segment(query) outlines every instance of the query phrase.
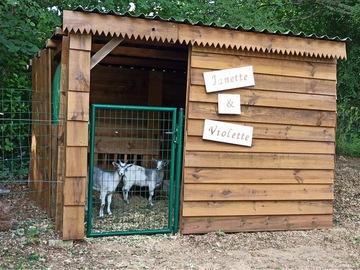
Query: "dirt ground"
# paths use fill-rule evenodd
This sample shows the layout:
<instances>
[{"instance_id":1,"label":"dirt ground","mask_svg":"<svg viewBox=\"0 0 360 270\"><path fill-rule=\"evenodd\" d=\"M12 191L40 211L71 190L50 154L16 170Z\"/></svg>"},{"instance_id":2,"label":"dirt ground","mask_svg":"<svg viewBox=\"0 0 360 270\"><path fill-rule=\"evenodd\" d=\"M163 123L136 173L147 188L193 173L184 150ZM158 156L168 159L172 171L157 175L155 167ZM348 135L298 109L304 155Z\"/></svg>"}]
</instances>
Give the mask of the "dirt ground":
<instances>
[{"instance_id":1,"label":"dirt ground","mask_svg":"<svg viewBox=\"0 0 360 270\"><path fill-rule=\"evenodd\" d=\"M0 233L0 243L3 249L0 253L0 269L195 269L199 270L222 269L322 269L360 269L360 159L345 157L338 157L336 164L334 213L334 228L324 230L243 233L225 234L221 232L215 232L203 235L165 235L143 236L139 235L97 238L90 238L80 241L65 243L56 243L57 236L50 232L52 225L44 221L40 224L32 224L25 230L21 228Z\"/></svg>"}]
</instances>

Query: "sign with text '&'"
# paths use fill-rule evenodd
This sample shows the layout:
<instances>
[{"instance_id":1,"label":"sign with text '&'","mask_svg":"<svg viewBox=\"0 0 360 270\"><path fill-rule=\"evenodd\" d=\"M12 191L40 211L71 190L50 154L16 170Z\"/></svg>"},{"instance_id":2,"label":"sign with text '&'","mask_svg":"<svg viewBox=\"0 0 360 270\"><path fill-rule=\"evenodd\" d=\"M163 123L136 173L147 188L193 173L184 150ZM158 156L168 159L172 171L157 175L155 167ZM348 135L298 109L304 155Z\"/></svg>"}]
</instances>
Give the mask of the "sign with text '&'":
<instances>
[{"instance_id":1,"label":"sign with text '&'","mask_svg":"<svg viewBox=\"0 0 360 270\"><path fill-rule=\"evenodd\" d=\"M203 73L205 83L206 91L207 93L211 92L220 91L237 88L250 86L254 86L255 84L252 66L247 66L245 67L235 68L216 71L206 72Z\"/></svg>"},{"instance_id":2,"label":"sign with text '&'","mask_svg":"<svg viewBox=\"0 0 360 270\"><path fill-rule=\"evenodd\" d=\"M242 145L251 147L252 145L253 127L246 126L234 124L218 121L209 120L205 119L204 126L203 135L203 139L208 140L222 142L232 144Z\"/></svg>"},{"instance_id":3,"label":"sign with text '&'","mask_svg":"<svg viewBox=\"0 0 360 270\"><path fill-rule=\"evenodd\" d=\"M230 94L218 94L218 113L221 114L235 114L239 115L241 112L240 95Z\"/></svg>"}]
</instances>

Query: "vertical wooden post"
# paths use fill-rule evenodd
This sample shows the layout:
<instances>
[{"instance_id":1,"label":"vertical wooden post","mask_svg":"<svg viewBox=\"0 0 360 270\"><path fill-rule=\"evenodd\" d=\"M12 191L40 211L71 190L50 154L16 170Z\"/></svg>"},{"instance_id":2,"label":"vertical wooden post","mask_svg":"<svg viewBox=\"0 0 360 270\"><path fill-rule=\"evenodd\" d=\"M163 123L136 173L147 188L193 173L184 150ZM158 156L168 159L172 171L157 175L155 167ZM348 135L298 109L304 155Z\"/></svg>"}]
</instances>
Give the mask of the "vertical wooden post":
<instances>
[{"instance_id":1,"label":"vertical wooden post","mask_svg":"<svg viewBox=\"0 0 360 270\"><path fill-rule=\"evenodd\" d=\"M67 95L68 89L68 66L69 44L69 40L68 36L64 36L62 40L61 64L60 87L60 93L59 116L59 122L57 126L58 130L57 131L57 167L56 204L55 225L56 231L62 231L63 211L63 196L65 173L65 127L67 115L66 114Z\"/></svg>"},{"instance_id":2,"label":"vertical wooden post","mask_svg":"<svg viewBox=\"0 0 360 270\"><path fill-rule=\"evenodd\" d=\"M65 177L63 195L63 240L84 238L84 211L87 169L88 137L89 105L90 83L91 34L69 33L69 51L67 109L67 119L65 135Z\"/></svg>"}]
</instances>

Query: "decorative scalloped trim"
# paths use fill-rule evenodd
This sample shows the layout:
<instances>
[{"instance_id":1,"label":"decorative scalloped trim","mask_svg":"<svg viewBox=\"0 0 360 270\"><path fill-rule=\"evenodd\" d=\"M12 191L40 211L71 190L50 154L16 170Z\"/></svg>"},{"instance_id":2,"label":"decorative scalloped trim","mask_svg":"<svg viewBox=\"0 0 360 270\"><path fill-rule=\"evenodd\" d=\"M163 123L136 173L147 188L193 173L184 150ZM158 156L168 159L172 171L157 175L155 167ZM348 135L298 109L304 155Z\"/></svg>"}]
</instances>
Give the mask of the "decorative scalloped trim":
<instances>
[{"instance_id":1,"label":"decorative scalloped trim","mask_svg":"<svg viewBox=\"0 0 360 270\"><path fill-rule=\"evenodd\" d=\"M123 37L131 39L139 39L148 41L167 42L178 42L182 44L204 46L212 46L222 48L252 51L266 53L274 53L298 56L326 58L335 58L346 59L345 41L336 40L310 37L304 37L303 33L298 35L276 34L270 33L266 30L259 32L239 30L227 27L223 28L197 25L191 25L172 21L156 20L151 20L138 17L127 17L115 15L73 11L64 11L64 31L73 32L83 34L90 34ZM109 23L102 26L99 24L104 16L111 16L111 23L121 23L123 20L123 25L117 29L109 29ZM296 43L299 48L286 48L288 42L296 39L300 42ZM140 27L138 28L127 28L125 25L135 21ZM241 45L237 40L242 40ZM221 40L219 36L225 37ZM152 23L151 28L148 26ZM75 17L74 12L77 13Z\"/></svg>"}]
</instances>

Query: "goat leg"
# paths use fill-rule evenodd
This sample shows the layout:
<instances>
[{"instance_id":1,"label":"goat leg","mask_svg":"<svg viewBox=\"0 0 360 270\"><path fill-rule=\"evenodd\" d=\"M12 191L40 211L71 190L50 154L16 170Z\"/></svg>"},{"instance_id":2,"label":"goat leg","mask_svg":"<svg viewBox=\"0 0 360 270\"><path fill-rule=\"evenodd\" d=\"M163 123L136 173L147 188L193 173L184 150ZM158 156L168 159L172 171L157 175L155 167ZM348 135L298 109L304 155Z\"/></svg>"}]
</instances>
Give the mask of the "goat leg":
<instances>
[{"instance_id":1,"label":"goat leg","mask_svg":"<svg viewBox=\"0 0 360 270\"><path fill-rule=\"evenodd\" d=\"M129 204L128 194L129 190L124 186L122 190L123 194L123 198L126 204Z\"/></svg>"},{"instance_id":2,"label":"goat leg","mask_svg":"<svg viewBox=\"0 0 360 270\"><path fill-rule=\"evenodd\" d=\"M152 190L149 189L149 201L150 206L153 206L153 202L152 198L154 194L154 189L150 189Z\"/></svg>"},{"instance_id":3,"label":"goat leg","mask_svg":"<svg viewBox=\"0 0 360 270\"><path fill-rule=\"evenodd\" d=\"M112 199L112 193L109 193L107 196L107 211L108 215L112 215L112 213L110 207Z\"/></svg>"},{"instance_id":4,"label":"goat leg","mask_svg":"<svg viewBox=\"0 0 360 270\"><path fill-rule=\"evenodd\" d=\"M99 214L99 217L103 217L104 215L103 210L105 206L105 200L107 193L106 191L100 191L100 196L101 202Z\"/></svg>"}]
</instances>

